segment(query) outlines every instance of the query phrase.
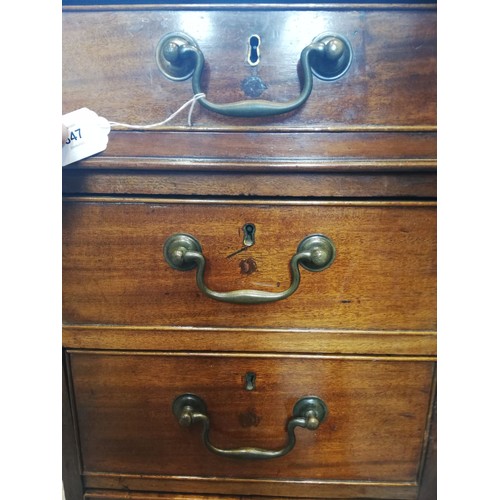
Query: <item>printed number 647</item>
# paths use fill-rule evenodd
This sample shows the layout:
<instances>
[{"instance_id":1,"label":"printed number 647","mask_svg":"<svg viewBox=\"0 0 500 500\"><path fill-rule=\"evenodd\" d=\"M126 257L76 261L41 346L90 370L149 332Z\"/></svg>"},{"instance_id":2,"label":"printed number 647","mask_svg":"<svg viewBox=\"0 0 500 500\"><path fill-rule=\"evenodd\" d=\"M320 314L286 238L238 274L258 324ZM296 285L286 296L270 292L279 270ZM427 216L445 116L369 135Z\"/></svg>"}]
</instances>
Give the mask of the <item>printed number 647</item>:
<instances>
[{"instance_id":1,"label":"printed number 647","mask_svg":"<svg viewBox=\"0 0 500 500\"><path fill-rule=\"evenodd\" d=\"M70 145L71 141L75 141L81 138L81 130L79 129L75 129L75 130L71 132L70 136L68 138L65 143Z\"/></svg>"}]
</instances>

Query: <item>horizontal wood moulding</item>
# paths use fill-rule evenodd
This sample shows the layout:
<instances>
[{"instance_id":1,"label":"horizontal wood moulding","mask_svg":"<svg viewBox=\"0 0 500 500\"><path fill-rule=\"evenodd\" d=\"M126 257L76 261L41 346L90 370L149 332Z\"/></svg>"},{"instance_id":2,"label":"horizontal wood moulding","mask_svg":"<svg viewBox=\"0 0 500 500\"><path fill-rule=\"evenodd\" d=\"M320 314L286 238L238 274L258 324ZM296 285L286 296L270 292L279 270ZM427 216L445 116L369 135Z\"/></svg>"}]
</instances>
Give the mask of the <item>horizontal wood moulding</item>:
<instances>
[{"instance_id":1,"label":"horizontal wood moulding","mask_svg":"<svg viewBox=\"0 0 500 500\"><path fill-rule=\"evenodd\" d=\"M418 491L416 483L395 483L365 482L291 481L282 482L274 481L239 481L232 478L188 478L147 477L136 475L97 475L93 474L84 476L84 484L89 488L106 488L122 490L121 496L107 496L117 492L108 492L101 494L90 492L85 495L85 500L156 500L160 500L164 497L149 496L154 494L146 491L174 491L194 494L173 496L174 500L205 500L205 493L224 493L236 495L238 500L275 500L316 499L321 500L326 498L345 500L349 498L375 500L416 500ZM131 489L145 490L135 496L128 496ZM268 497L267 495L281 495L279 497ZM258 498L249 497L246 495L254 495ZM171 500L167 495L166 500ZM206 500L211 500L209 496Z\"/></svg>"},{"instance_id":2,"label":"horizontal wood moulding","mask_svg":"<svg viewBox=\"0 0 500 500\"><path fill-rule=\"evenodd\" d=\"M302 50L323 32L332 32L348 39L353 49L352 64L344 76L332 82L314 78L312 93L302 107L283 115L255 118L227 117L196 105L192 116L193 130L228 130L256 127L261 130L355 130L371 128L430 131L436 127L436 11L427 9L393 8L389 10L365 9L297 9L257 11L234 7L228 10L175 9L168 6L163 9L96 11L64 11L62 22L63 114L85 106L111 121L132 124L148 124L160 122L193 96L191 81L171 81L164 76L157 65L155 51L161 38L171 32L184 32L196 40L206 60L201 83L208 100L215 103L227 103L256 98L285 103L296 99L302 89L297 67ZM256 71L247 62L249 37L255 34L261 38L261 60ZM164 128L174 129L187 123L187 110ZM257 96L247 83L250 77L258 78L262 94Z\"/></svg>"},{"instance_id":3,"label":"horizontal wood moulding","mask_svg":"<svg viewBox=\"0 0 500 500\"><path fill-rule=\"evenodd\" d=\"M64 168L70 170L77 168L138 169L170 170L175 169L244 171L248 170L309 171L393 171L431 170L436 168L437 146L435 133L318 133L310 132L306 133L214 132L130 132L112 131L105 152Z\"/></svg>"},{"instance_id":4,"label":"horizontal wood moulding","mask_svg":"<svg viewBox=\"0 0 500 500\"><path fill-rule=\"evenodd\" d=\"M168 493L140 492L133 492L129 491L125 492L106 490L94 490L86 492L83 500L284 500L284 497L266 496L264 499L262 496L244 495L231 496L225 495L184 494ZM342 499L338 496L325 498L325 496L316 500L330 500L334 498L341 500L346 500L346 497L342 495ZM285 500L299 500L299 497L293 496L287 496ZM378 498L387 498L386 496L382 497L378 495Z\"/></svg>"},{"instance_id":5,"label":"horizontal wood moulding","mask_svg":"<svg viewBox=\"0 0 500 500\"><path fill-rule=\"evenodd\" d=\"M201 351L277 353L331 354L389 355L435 356L437 352L436 333L428 331L345 331L305 329L301 330L283 330L220 328L179 328L136 327L96 325L64 325L62 334L63 346L67 348L100 349L151 350L176 351Z\"/></svg>"},{"instance_id":6,"label":"horizontal wood moulding","mask_svg":"<svg viewBox=\"0 0 500 500\"><path fill-rule=\"evenodd\" d=\"M359 9L368 10L436 10L437 4L432 2L425 1L412 3L407 1L397 2L369 2L361 3L356 1L339 3L327 2L321 2L307 3L292 1L272 2L274 1L247 3L243 2L221 3L193 0L192 2L184 4L178 3L159 3L137 2L133 4L129 4L116 2L116 5L111 4L69 5L63 5L63 11L71 12L100 11L113 10L111 11L130 10L156 10L160 9L179 10L233 10L236 6L238 9L253 10L287 10L291 9L304 10L355 10Z\"/></svg>"},{"instance_id":7,"label":"horizontal wood moulding","mask_svg":"<svg viewBox=\"0 0 500 500\"><path fill-rule=\"evenodd\" d=\"M422 207L433 208L437 207L437 201L421 200L412 201L408 200L306 200L302 199L284 200L261 200L257 199L243 200L231 198L224 199L198 198L194 198L178 199L170 197L162 197L158 198L145 196L79 196L73 196L69 195L62 198L63 202L79 202L116 203L126 204L133 203L178 204L193 205L219 205L223 204L234 205L245 205L288 206L329 206L334 207L339 206L362 207Z\"/></svg>"},{"instance_id":8,"label":"horizontal wood moulding","mask_svg":"<svg viewBox=\"0 0 500 500\"><path fill-rule=\"evenodd\" d=\"M199 494L193 495L186 494L166 493L142 492L133 492L129 491L125 492L105 490L95 490L93 491L87 491L83 497L84 500L263 500L262 498L258 499L254 497L246 496L210 495ZM283 500L283 498L271 497L266 497L266 500ZM290 500L296 500L294 499L287 499Z\"/></svg>"},{"instance_id":9,"label":"horizontal wood moulding","mask_svg":"<svg viewBox=\"0 0 500 500\"><path fill-rule=\"evenodd\" d=\"M108 490L88 490L84 496L84 500L284 500L284 497L266 496L264 499L262 496L246 495L229 496L225 495L186 494L145 492L138 492L128 491L124 492ZM333 498L341 500L347 500L343 494L341 499L338 495L332 496L327 498L323 497L315 500L330 500ZM285 500L303 500L298 497L294 496L287 496ZM386 496L379 496L376 498L390 498ZM400 496L398 498L402 499L404 497Z\"/></svg>"},{"instance_id":10,"label":"horizontal wood moulding","mask_svg":"<svg viewBox=\"0 0 500 500\"><path fill-rule=\"evenodd\" d=\"M209 362L215 359L223 358L237 362L247 360L260 360L267 363L284 360L311 361L315 363L328 362L354 362L407 363L413 367L415 363L428 364L433 364L436 360L435 356L381 355L370 354L366 355L351 354L347 355L340 354L284 353L274 352L270 353L248 352L193 352L163 351L100 349L92 349L68 348L65 352L69 355L95 356L99 359L105 357L128 357L132 359L135 355L144 359L149 359L158 357L164 359L178 359L181 364L183 359L192 363L201 362Z\"/></svg>"},{"instance_id":11,"label":"horizontal wood moulding","mask_svg":"<svg viewBox=\"0 0 500 500\"><path fill-rule=\"evenodd\" d=\"M84 500L166 500L241 500L242 496L212 495L196 495L168 493L140 492L126 492L101 490L87 491L84 496ZM278 500L277 498L267 497L266 500ZM245 496L245 500L253 500L249 497Z\"/></svg>"},{"instance_id":12,"label":"horizontal wood moulding","mask_svg":"<svg viewBox=\"0 0 500 500\"><path fill-rule=\"evenodd\" d=\"M152 200L103 199L67 198L63 210L63 321L72 324L115 324L154 326L193 326L282 328L317 328L367 330L436 330L436 211L434 203L419 202L321 203L278 203L267 201L235 203L217 200L211 202ZM266 304L238 304L222 303L206 296L196 285L195 270L181 272L171 268L164 260L163 245L167 238L175 233L187 233L198 239L208 264L204 279L209 288L222 292L255 289L275 293L288 289L290 282L290 260L297 250L298 245L307 235L319 233L328 236L336 244L337 256L331 267L321 272L302 271L300 286L288 299ZM243 245L242 227L249 222L255 225L255 244L244 252L234 255ZM244 269L250 258L253 268L249 271Z\"/></svg>"},{"instance_id":13,"label":"horizontal wood moulding","mask_svg":"<svg viewBox=\"0 0 500 500\"><path fill-rule=\"evenodd\" d=\"M173 170L186 171L219 171L235 173L242 172L273 172L300 173L301 171L309 173L316 172L375 172L380 173L398 171L405 173L416 171L436 171L437 161L433 159L386 159L382 160L368 159L349 160L332 158L307 160L303 159L270 158L261 160L248 158L234 159L225 159L189 157L164 157L112 156L96 155L64 167L64 173L82 170L152 170L169 171Z\"/></svg>"},{"instance_id":14,"label":"horizontal wood moulding","mask_svg":"<svg viewBox=\"0 0 500 500\"><path fill-rule=\"evenodd\" d=\"M205 172L199 173L190 172L128 171L107 171L76 169L63 172L63 194L146 195L211 196L290 197L300 197L327 198L331 197L356 198L378 197L383 198L435 198L437 194L436 173L381 174L317 173L300 174L250 172L242 173Z\"/></svg>"}]
</instances>

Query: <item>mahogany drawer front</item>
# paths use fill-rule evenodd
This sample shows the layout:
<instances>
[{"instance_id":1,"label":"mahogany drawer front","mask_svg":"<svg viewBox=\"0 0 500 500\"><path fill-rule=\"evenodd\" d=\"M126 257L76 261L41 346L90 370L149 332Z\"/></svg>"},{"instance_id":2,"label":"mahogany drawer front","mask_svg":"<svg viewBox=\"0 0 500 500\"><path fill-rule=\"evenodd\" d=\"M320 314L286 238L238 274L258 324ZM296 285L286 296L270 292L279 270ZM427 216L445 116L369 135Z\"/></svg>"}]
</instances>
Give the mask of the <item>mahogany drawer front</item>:
<instances>
[{"instance_id":1,"label":"mahogany drawer front","mask_svg":"<svg viewBox=\"0 0 500 500\"><path fill-rule=\"evenodd\" d=\"M427 428L430 395L433 383L434 364L430 358L304 356L280 355L265 356L248 354L228 355L153 352L87 351L71 350L69 356L81 452L83 474L94 484L104 475L181 477L251 479L266 481L308 480L329 481L368 481L384 483L411 484L416 482ZM296 429L296 445L286 456L265 460L222 457L209 451L202 442L200 422L187 428L180 426L172 411L173 400L185 393L197 394L206 403L210 424L209 440L218 448L229 449L253 446L265 449L280 449L287 442L286 424L298 399L304 396L316 396L323 400L328 409L326 417L316 430ZM254 391L245 390L245 375L251 371L255 374Z\"/></svg>"},{"instance_id":2,"label":"mahogany drawer front","mask_svg":"<svg viewBox=\"0 0 500 500\"><path fill-rule=\"evenodd\" d=\"M98 8L66 8L63 17L63 112L69 112L82 107L88 107L110 120L135 124L157 123L193 96L191 81L170 81L161 72L156 62L155 52L160 39L170 32L184 32L196 41L205 57L202 85L210 102L223 103L258 98L281 103L296 99L301 89L297 68L301 52L316 36L329 32L345 37L352 46L352 63L347 72L337 80L325 81L314 77L312 94L299 110L277 117L255 119L226 117L197 106L193 115L194 129L265 128L267 132L282 128L323 130L372 127L416 127L423 130L435 127L436 95L436 11L433 5L401 6L363 5L354 7L331 4L296 8L290 6L261 8L249 6L186 7L178 6L148 8L121 6ZM254 68L246 61L251 35L260 36L261 62ZM185 119L177 119L163 128L188 128ZM264 89L261 95L256 95L257 87ZM252 77L259 85L248 84ZM149 155L146 148L141 155Z\"/></svg>"},{"instance_id":3,"label":"mahogany drawer front","mask_svg":"<svg viewBox=\"0 0 500 500\"><path fill-rule=\"evenodd\" d=\"M87 201L83 198L64 202L63 223L63 318L66 324L91 324L164 326L362 329L385 330L435 330L436 283L435 270L436 260L435 207L433 203L350 202L291 203L267 202L195 202L115 199ZM244 289L280 292L290 286L290 261L301 241L310 234L319 233L330 237L336 248L336 258L329 268L320 272L310 272L301 268L301 283L289 298L268 304L235 304L219 302L203 294L196 284L196 270L178 271L167 265L163 255L163 246L168 237L177 233L188 233L200 242L207 264L204 281L211 289L223 292ZM243 247L243 226L248 223L255 224L255 244L243 252L227 257Z\"/></svg>"},{"instance_id":4,"label":"mahogany drawer front","mask_svg":"<svg viewBox=\"0 0 500 500\"><path fill-rule=\"evenodd\" d=\"M330 82L313 77L311 94L297 110L274 116L246 117L224 116L195 103L190 126L187 109L164 126L141 132L113 126L106 151L63 168L63 339L70 449L73 492L66 500L154 500L264 498L308 499L345 498L416 500L425 475L435 384L436 277L436 202L436 129L436 6L431 4L250 4L93 5L63 7L63 114L86 106L106 119L138 125L159 122L193 96L192 80L171 81L162 74L156 60L157 44L166 33L183 32L194 39L206 59L200 83L208 101L219 104L263 99L276 104L296 100L304 87L304 63L299 62L301 51L319 35L331 33L345 37L352 49L352 62L344 75ZM335 244L336 256L329 268L313 273L300 266L300 285L289 297L272 303L244 304L221 302L207 296L196 283L197 269L178 271L164 259L164 243L178 232L197 238L207 264L203 279L209 289L225 294L242 289L277 295L291 286L291 259L306 236L321 233ZM278 451L289 442L287 427L297 402L306 396L322 398L328 414L315 430L296 427L294 448L282 457L264 460L215 455L204 441L201 421L183 428L171 407L182 394L193 394L203 399L210 422L209 442L225 451L251 447ZM247 61L249 38L259 36L260 62L253 68ZM254 225L255 244L242 251L247 224Z\"/></svg>"}]
</instances>

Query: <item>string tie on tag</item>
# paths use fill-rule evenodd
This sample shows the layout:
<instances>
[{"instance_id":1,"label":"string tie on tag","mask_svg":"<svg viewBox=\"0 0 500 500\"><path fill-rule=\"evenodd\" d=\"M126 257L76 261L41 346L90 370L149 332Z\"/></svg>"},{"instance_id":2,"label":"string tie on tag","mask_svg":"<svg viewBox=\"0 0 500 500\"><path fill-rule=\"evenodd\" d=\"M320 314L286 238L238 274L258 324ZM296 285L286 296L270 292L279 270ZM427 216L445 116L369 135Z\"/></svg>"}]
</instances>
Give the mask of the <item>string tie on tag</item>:
<instances>
[{"instance_id":1,"label":"string tie on tag","mask_svg":"<svg viewBox=\"0 0 500 500\"><path fill-rule=\"evenodd\" d=\"M198 93L185 103L177 110L169 116L164 120L160 122L151 124L143 125L135 125L111 121L109 123L111 127L120 127L141 130L149 129L161 126L167 123L177 116L181 112L187 107L191 106L189 111L188 118L188 125L192 127L192 123L191 119L194 106L197 101L201 98L207 96L203 93Z\"/></svg>"}]
</instances>

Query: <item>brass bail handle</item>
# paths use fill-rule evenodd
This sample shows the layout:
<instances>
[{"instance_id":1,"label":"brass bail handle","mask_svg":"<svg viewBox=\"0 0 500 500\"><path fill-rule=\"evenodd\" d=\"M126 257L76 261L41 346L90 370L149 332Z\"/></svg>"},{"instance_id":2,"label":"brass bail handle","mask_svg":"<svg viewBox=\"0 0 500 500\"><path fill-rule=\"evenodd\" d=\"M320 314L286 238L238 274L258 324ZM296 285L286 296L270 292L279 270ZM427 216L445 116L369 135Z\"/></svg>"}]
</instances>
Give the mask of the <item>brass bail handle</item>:
<instances>
[{"instance_id":1,"label":"brass bail handle","mask_svg":"<svg viewBox=\"0 0 500 500\"><path fill-rule=\"evenodd\" d=\"M174 400L172 410L180 425L184 427L188 427L199 422L202 422L202 440L204 444L211 452L221 456L246 459L268 459L281 457L289 453L294 448L296 440L295 433L295 428L300 427L310 430L316 430L324 420L328 411L326 404L317 396L308 396L299 399L294 406L291 417L287 424L287 430L288 440L284 447L276 450L269 450L253 447L245 447L233 449L222 449L212 444L209 438L210 424L206 405L201 398L193 394L184 394L179 396Z\"/></svg>"},{"instance_id":2,"label":"brass bail handle","mask_svg":"<svg viewBox=\"0 0 500 500\"><path fill-rule=\"evenodd\" d=\"M312 234L303 239L299 245L295 254L290 260L291 282L289 288L281 292L269 292L258 290L238 290L227 292L219 292L209 289L204 282L204 276L206 261L202 253L202 248L198 240L189 234L180 233L170 236L165 242L163 249L164 259L174 269L181 271L187 271L197 268L196 277L196 282L199 289L210 298L224 302L244 304L253 304L273 302L287 298L296 291L300 283L300 277L299 264L309 271L318 272L328 268L334 261L336 254L336 249L332 241L327 237L321 234Z\"/></svg>"},{"instance_id":3,"label":"brass bail handle","mask_svg":"<svg viewBox=\"0 0 500 500\"><path fill-rule=\"evenodd\" d=\"M323 80L336 80L346 73L352 61L352 49L348 40L340 35L329 33L324 33L314 38L312 42L303 49L300 56L300 61L303 72L303 84L302 89L298 97L288 102L282 103L260 99L239 101L222 104L211 103L206 97L199 98L198 102L209 110L224 115L238 117L263 117L287 113L301 107L307 100L312 91L313 83L313 75ZM205 60L202 52L195 40L188 35L178 32L166 34L157 45L156 54L156 61L161 72L168 78L175 81L185 80L192 77L192 87L194 95L204 93L201 86L202 74Z\"/></svg>"}]
</instances>

